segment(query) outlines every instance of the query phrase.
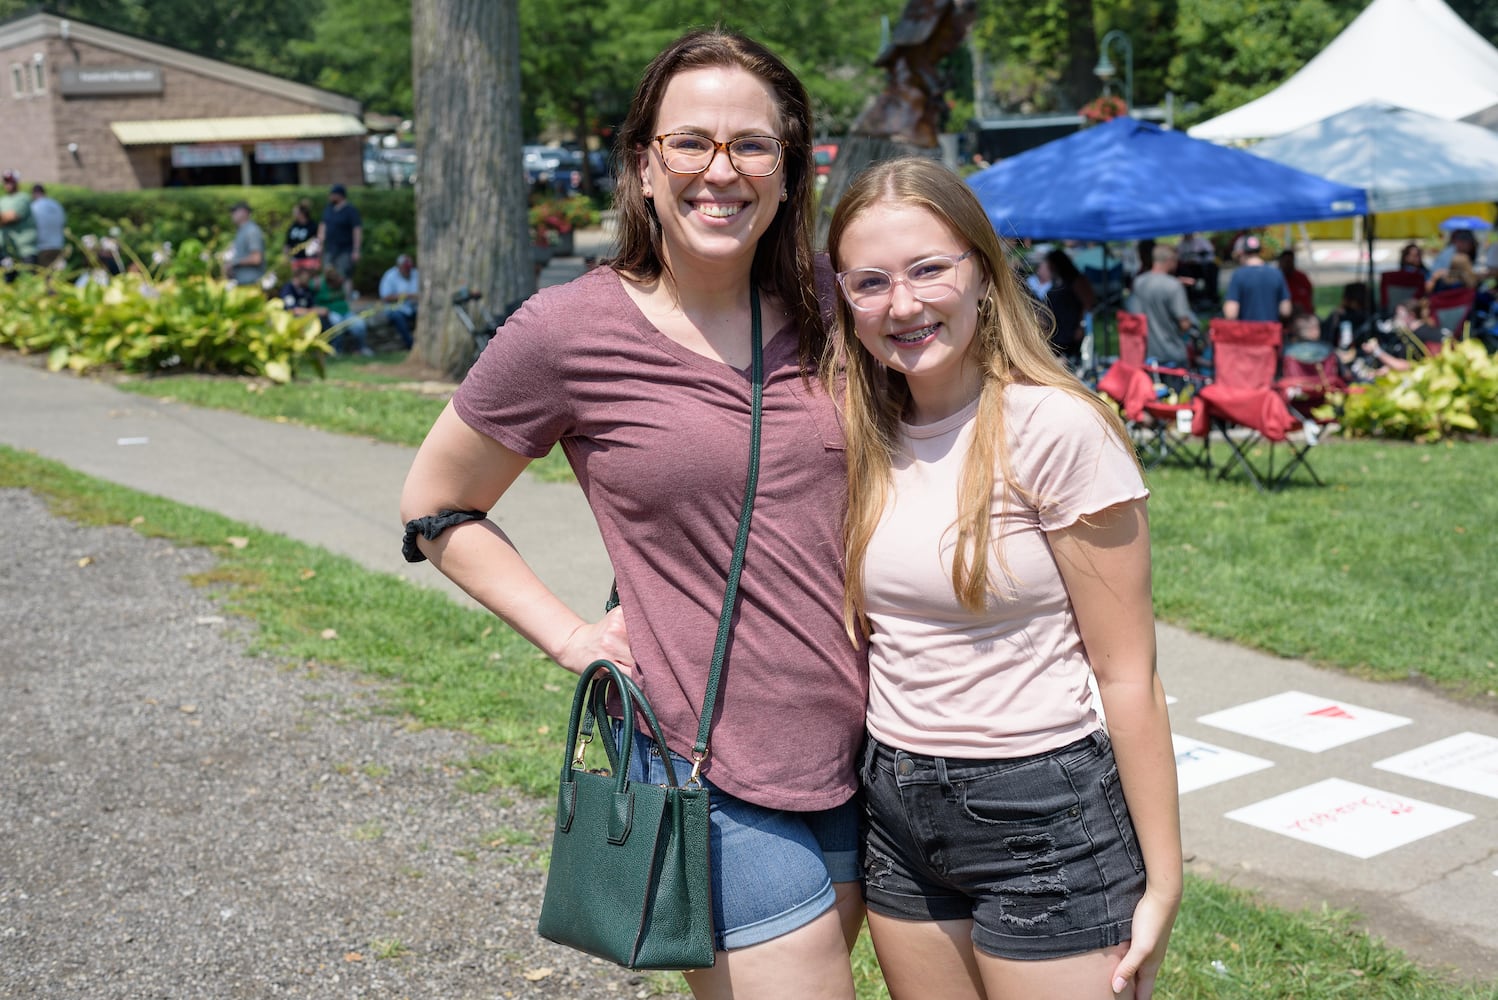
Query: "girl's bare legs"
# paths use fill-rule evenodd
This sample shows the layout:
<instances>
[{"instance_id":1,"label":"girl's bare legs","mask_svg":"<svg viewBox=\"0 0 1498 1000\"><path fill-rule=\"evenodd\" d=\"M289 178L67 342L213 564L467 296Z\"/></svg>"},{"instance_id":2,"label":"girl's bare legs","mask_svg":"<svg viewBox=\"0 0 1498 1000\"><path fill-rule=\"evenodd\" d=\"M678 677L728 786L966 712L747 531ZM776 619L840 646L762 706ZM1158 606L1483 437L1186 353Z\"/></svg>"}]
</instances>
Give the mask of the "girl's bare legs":
<instances>
[{"instance_id":1,"label":"girl's bare legs","mask_svg":"<svg viewBox=\"0 0 1498 1000\"><path fill-rule=\"evenodd\" d=\"M868 918L871 934L885 980L893 1000L926 1000L931 997L946 1000L985 1000L984 987L971 939L972 920L928 921L904 920L869 911Z\"/></svg>"},{"instance_id":2,"label":"girl's bare legs","mask_svg":"<svg viewBox=\"0 0 1498 1000\"><path fill-rule=\"evenodd\" d=\"M1081 1000L1132 1000L1134 995L1132 983L1121 995L1112 993L1111 976L1128 948L1127 944L1060 959L1022 961L992 957L976 950L971 941L971 920L933 921L900 920L870 912L868 920L883 972L893 1000L921 1000L938 997L948 1000L1030 1000L1051 997Z\"/></svg>"},{"instance_id":3,"label":"girl's bare legs","mask_svg":"<svg viewBox=\"0 0 1498 1000\"><path fill-rule=\"evenodd\" d=\"M1112 992L1111 979L1118 964L1129 948L1126 942L1113 947L1059 959L1024 961L1001 959L978 952L978 962L987 991L988 1000L1030 1000L1037 997L1062 997L1079 1000L1133 1000L1135 992L1132 982L1119 995Z\"/></svg>"}]
</instances>

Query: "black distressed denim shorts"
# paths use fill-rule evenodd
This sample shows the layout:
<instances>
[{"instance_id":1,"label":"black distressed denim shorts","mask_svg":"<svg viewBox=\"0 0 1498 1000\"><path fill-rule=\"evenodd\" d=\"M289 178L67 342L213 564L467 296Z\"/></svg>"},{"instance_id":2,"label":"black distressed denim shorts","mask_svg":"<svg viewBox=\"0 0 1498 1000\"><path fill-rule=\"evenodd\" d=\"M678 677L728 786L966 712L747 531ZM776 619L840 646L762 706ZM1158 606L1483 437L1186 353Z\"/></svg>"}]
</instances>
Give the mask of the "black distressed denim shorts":
<instances>
[{"instance_id":1,"label":"black distressed denim shorts","mask_svg":"<svg viewBox=\"0 0 1498 1000\"><path fill-rule=\"evenodd\" d=\"M1033 960L1066 957L1116 945L1131 938L1131 916L1145 889L1143 860L1123 795L1110 742L1101 730L1062 748L1030 757L1005 760L972 760L914 755L868 740L862 769L867 827L863 844L868 909L891 917L915 920L972 919L974 945L987 954L1010 959Z\"/></svg>"}]
</instances>

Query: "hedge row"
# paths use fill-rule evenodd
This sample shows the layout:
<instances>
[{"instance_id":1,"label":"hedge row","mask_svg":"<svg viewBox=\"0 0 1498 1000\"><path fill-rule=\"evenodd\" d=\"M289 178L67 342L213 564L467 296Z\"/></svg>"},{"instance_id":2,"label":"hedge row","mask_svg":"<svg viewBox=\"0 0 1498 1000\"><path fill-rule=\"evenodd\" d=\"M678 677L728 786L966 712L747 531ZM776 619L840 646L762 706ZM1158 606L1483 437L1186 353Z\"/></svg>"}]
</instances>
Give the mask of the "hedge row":
<instances>
[{"instance_id":1,"label":"hedge row","mask_svg":"<svg viewBox=\"0 0 1498 1000\"><path fill-rule=\"evenodd\" d=\"M242 199L251 205L254 219L265 232L270 265L282 279L290 273L282 249L295 202L308 198L315 224L326 205L327 189L290 186L169 188L126 192L104 192L59 185L48 190L65 208L69 235L75 244L88 235L102 237L114 235L145 256L166 241L179 248L188 240L197 240L215 252L229 248L236 230L230 215L231 206ZM416 244L414 197L412 189L353 188L349 200L359 209L365 225L361 257L353 276L354 287L367 294L375 293L381 276L401 252L414 253Z\"/></svg>"}]
</instances>

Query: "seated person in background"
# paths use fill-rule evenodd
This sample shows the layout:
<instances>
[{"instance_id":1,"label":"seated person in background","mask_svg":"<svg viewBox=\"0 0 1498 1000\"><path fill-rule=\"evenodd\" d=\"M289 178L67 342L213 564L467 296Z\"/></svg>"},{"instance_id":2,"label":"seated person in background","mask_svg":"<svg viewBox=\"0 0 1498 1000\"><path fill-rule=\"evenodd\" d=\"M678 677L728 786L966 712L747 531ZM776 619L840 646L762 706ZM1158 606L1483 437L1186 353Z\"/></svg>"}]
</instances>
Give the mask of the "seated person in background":
<instances>
[{"instance_id":1,"label":"seated person in background","mask_svg":"<svg viewBox=\"0 0 1498 1000\"><path fill-rule=\"evenodd\" d=\"M1427 280L1430 276L1430 270L1424 265L1422 249L1418 243L1410 242L1403 247L1400 254L1398 270L1411 273L1417 273Z\"/></svg>"},{"instance_id":2,"label":"seated person in background","mask_svg":"<svg viewBox=\"0 0 1498 1000\"><path fill-rule=\"evenodd\" d=\"M1478 250L1475 234L1469 229L1457 229L1452 232L1448 243L1440 252L1431 266L1432 272L1447 270L1450 266L1452 258L1456 253L1464 253L1470 261L1475 261L1478 256Z\"/></svg>"},{"instance_id":3,"label":"seated person in background","mask_svg":"<svg viewBox=\"0 0 1498 1000\"><path fill-rule=\"evenodd\" d=\"M1465 253L1457 252L1452 255L1447 267L1434 269L1427 281L1427 291L1432 294L1447 290L1467 288L1475 290L1480 282L1473 265L1472 258Z\"/></svg>"},{"instance_id":4,"label":"seated person in background","mask_svg":"<svg viewBox=\"0 0 1498 1000\"><path fill-rule=\"evenodd\" d=\"M1295 252L1291 249L1285 249L1278 257L1279 268L1286 282L1292 306L1292 311L1314 315L1315 309L1313 285L1308 276L1295 267Z\"/></svg>"},{"instance_id":5,"label":"seated person in background","mask_svg":"<svg viewBox=\"0 0 1498 1000\"><path fill-rule=\"evenodd\" d=\"M311 271L294 268L289 281L280 288L279 295L288 311L298 316L313 314L322 316L323 312L318 310L314 303L314 294L311 285Z\"/></svg>"},{"instance_id":6,"label":"seated person in background","mask_svg":"<svg viewBox=\"0 0 1498 1000\"><path fill-rule=\"evenodd\" d=\"M1404 301L1396 307L1393 320L1396 331L1428 344L1441 342L1445 335L1433 319L1428 299Z\"/></svg>"},{"instance_id":7,"label":"seated person in background","mask_svg":"<svg viewBox=\"0 0 1498 1000\"><path fill-rule=\"evenodd\" d=\"M1262 256L1262 243L1258 237L1251 234L1242 239L1242 263L1233 273L1223 305L1223 314L1226 319L1250 321L1279 321L1289 317L1291 313L1290 293L1284 277L1279 269L1267 267Z\"/></svg>"},{"instance_id":8,"label":"seated person in background","mask_svg":"<svg viewBox=\"0 0 1498 1000\"><path fill-rule=\"evenodd\" d=\"M1444 338L1443 332L1432 320L1428 300L1421 299L1403 302L1396 306L1392 323L1388 333L1370 338L1362 343L1360 355L1347 363L1354 377L1360 380L1369 381L1387 372L1409 370L1411 357L1422 357L1437 351Z\"/></svg>"},{"instance_id":9,"label":"seated person in background","mask_svg":"<svg viewBox=\"0 0 1498 1000\"><path fill-rule=\"evenodd\" d=\"M413 329L416 319L420 280L419 274L410 255L402 254L397 257L396 264L385 272L380 281L379 290L380 301L385 305L384 315L396 329L405 347L410 348L413 344Z\"/></svg>"},{"instance_id":10,"label":"seated person in background","mask_svg":"<svg viewBox=\"0 0 1498 1000\"><path fill-rule=\"evenodd\" d=\"M1286 325L1289 336L1283 352L1281 389L1292 408L1303 417L1309 417L1315 407L1325 402L1327 393L1345 391L1349 381L1349 374L1344 368L1340 355L1322 337L1321 324L1315 314L1296 311Z\"/></svg>"},{"instance_id":11,"label":"seated person in background","mask_svg":"<svg viewBox=\"0 0 1498 1000\"><path fill-rule=\"evenodd\" d=\"M1339 305L1329 313L1322 323L1322 339L1340 349L1348 349L1367 333L1369 318L1366 308L1368 300L1366 282L1354 282L1344 285ZM1349 325L1344 337L1342 329L1343 323Z\"/></svg>"},{"instance_id":12,"label":"seated person in background","mask_svg":"<svg viewBox=\"0 0 1498 1000\"><path fill-rule=\"evenodd\" d=\"M337 268L328 267L313 289L313 303L322 318L324 331L340 327L339 333L333 337L331 344L337 352L369 356L373 353L367 342L367 324L363 317L352 312L348 300L349 291L342 273Z\"/></svg>"}]
</instances>

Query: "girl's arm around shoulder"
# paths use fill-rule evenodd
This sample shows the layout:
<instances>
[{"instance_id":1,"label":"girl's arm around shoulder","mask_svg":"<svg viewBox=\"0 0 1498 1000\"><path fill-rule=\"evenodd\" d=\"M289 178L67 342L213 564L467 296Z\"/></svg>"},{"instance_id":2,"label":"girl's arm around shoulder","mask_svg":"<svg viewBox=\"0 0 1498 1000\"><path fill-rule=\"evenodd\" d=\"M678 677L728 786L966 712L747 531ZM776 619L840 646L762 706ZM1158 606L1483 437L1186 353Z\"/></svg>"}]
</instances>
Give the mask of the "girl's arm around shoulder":
<instances>
[{"instance_id":1,"label":"girl's arm around shoulder","mask_svg":"<svg viewBox=\"0 0 1498 1000\"><path fill-rule=\"evenodd\" d=\"M1181 901L1183 873L1175 763L1164 693L1157 675L1148 521L1145 500L1132 498L1047 534L1074 609L1078 629L1097 679L1124 794L1146 865L1146 893L1135 911L1131 946L1118 968L1116 978L1135 982L1140 1000L1149 997Z\"/></svg>"},{"instance_id":2,"label":"girl's arm around shoulder","mask_svg":"<svg viewBox=\"0 0 1498 1000\"><path fill-rule=\"evenodd\" d=\"M632 665L622 614L617 608L598 623L588 623L566 606L534 573L504 533L490 520L457 524L434 540L418 539L418 544L433 566L566 669L579 673L596 658L611 658L627 667ZM531 460L466 424L449 403L419 449L403 488L400 505L402 522L448 510L491 510Z\"/></svg>"}]
</instances>

